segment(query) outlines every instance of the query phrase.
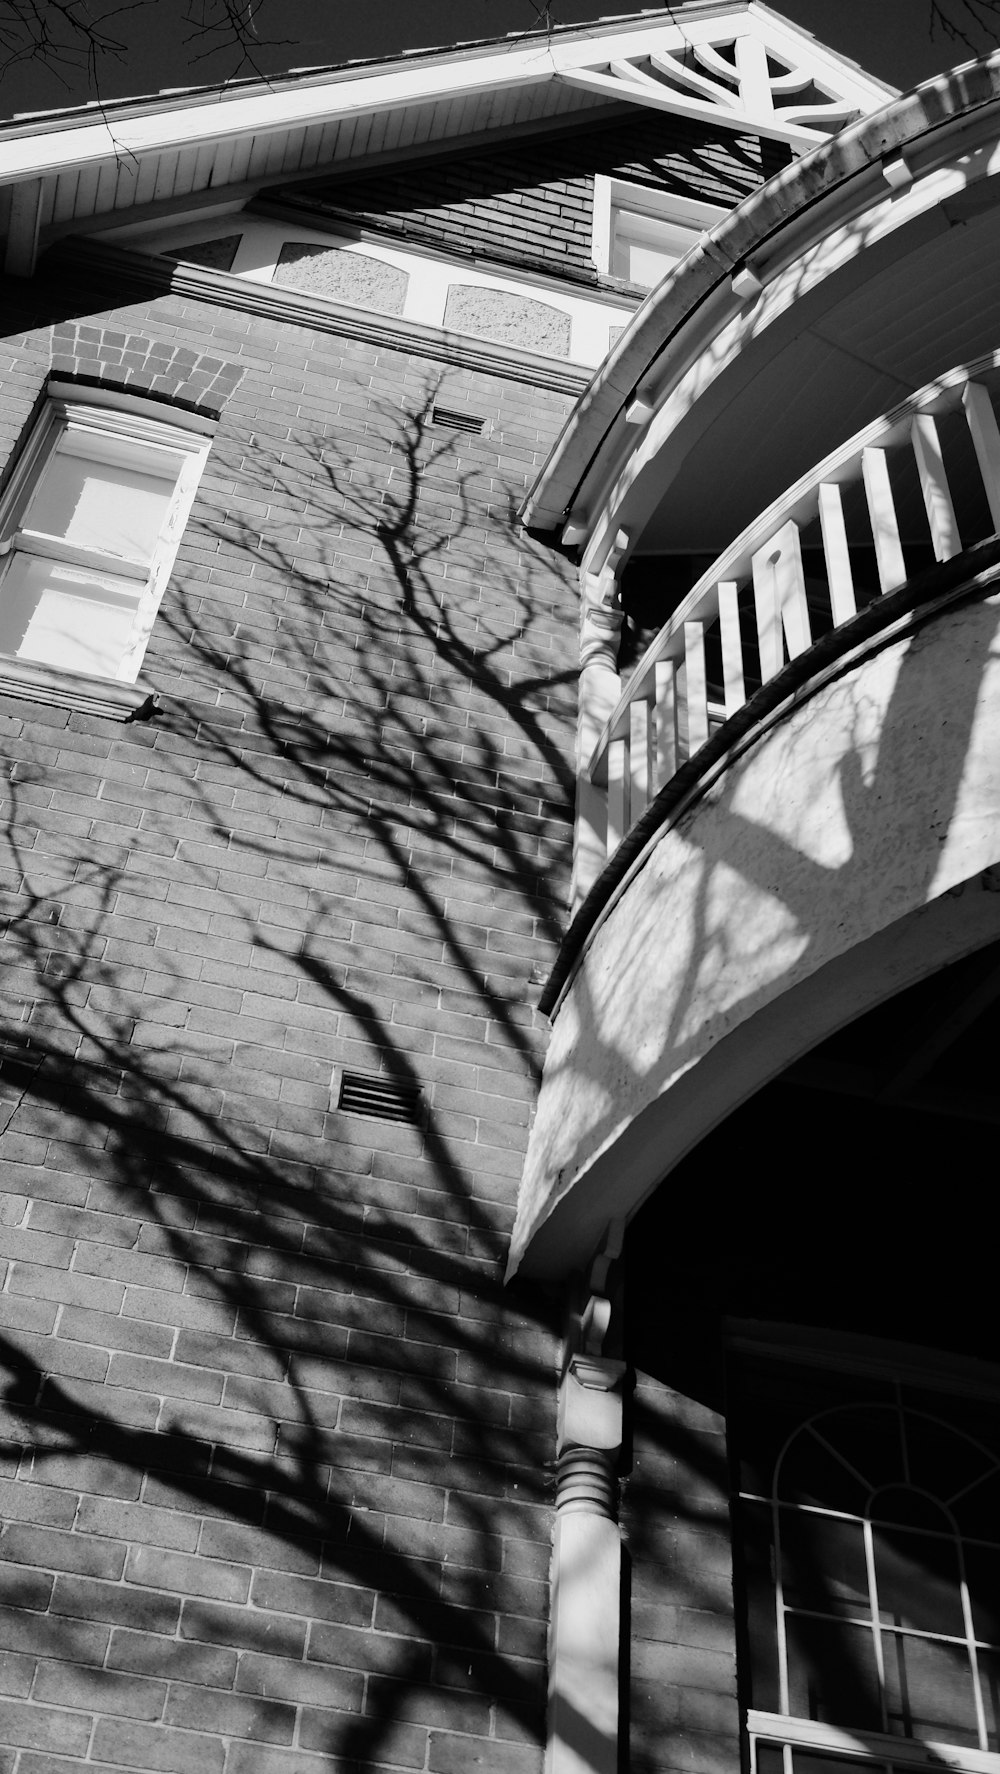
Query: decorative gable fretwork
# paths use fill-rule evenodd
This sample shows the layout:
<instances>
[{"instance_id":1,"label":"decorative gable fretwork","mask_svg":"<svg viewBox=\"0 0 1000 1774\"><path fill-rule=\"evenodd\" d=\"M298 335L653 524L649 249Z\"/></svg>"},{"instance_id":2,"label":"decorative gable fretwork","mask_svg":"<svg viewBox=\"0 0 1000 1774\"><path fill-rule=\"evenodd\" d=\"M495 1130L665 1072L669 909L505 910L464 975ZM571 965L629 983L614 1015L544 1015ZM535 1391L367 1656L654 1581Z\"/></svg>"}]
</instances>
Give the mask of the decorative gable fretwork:
<instances>
[{"instance_id":1,"label":"decorative gable fretwork","mask_svg":"<svg viewBox=\"0 0 1000 1774\"><path fill-rule=\"evenodd\" d=\"M815 146L855 117L873 109L872 82L802 34L775 27L771 17L752 5L748 10L690 24L686 30L677 22L662 31L663 43L636 42L636 51L590 67L562 71L562 81L597 95L733 127L781 141L801 151Z\"/></svg>"}]
</instances>

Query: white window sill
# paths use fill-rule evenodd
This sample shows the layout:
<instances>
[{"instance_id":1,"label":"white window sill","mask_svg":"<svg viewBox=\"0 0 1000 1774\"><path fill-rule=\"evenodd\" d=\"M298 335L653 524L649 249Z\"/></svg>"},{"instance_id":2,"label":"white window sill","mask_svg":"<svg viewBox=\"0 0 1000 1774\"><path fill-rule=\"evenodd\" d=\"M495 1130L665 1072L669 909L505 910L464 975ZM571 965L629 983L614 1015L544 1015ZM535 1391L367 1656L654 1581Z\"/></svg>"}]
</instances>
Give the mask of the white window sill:
<instances>
[{"instance_id":1,"label":"white window sill","mask_svg":"<svg viewBox=\"0 0 1000 1774\"><path fill-rule=\"evenodd\" d=\"M965 1774L1000 1774L1000 1753L956 1746L945 1742L906 1738L858 1729L850 1730L790 1716L767 1713L751 1709L747 1715L748 1732L752 1738L815 1750L826 1756L846 1756L855 1761L870 1760L874 1765L931 1769L940 1774L945 1770L961 1771Z\"/></svg>"},{"instance_id":2,"label":"white window sill","mask_svg":"<svg viewBox=\"0 0 1000 1774\"><path fill-rule=\"evenodd\" d=\"M126 683L87 675L32 662L0 653L0 697L10 697L97 715L123 722L139 718L151 712L157 701L157 692L146 682Z\"/></svg>"}]
</instances>

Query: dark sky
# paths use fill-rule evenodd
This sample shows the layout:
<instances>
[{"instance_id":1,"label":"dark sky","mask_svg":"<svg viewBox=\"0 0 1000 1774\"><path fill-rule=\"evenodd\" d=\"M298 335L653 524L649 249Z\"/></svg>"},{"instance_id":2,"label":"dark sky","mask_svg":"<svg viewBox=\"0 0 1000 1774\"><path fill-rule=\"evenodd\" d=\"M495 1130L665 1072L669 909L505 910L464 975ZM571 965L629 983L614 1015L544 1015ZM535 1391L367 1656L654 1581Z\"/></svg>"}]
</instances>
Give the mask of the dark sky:
<instances>
[{"instance_id":1,"label":"dark sky","mask_svg":"<svg viewBox=\"0 0 1000 1774\"><path fill-rule=\"evenodd\" d=\"M121 46L98 55L96 82L77 45L57 54L16 54L11 32L12 0L0 0L0 115L146 92L252 73L227 31L205 33L202 20L220 20L228 3L252 9L258 39L254 54L258 72L268 73L306 65L335 64L359 57L390 56L403 48L432 47L539 27L544 3L533 0L123 0L86 0L100 34ZM978 52L986 53L1000 43L1000 0L903 0L785 0L776 8L892 84L907 87ZM550 0L554 23L576 24L631 9L612 0ZM47 25L60 31L52 0L32 0ZM966 38L950 36L934 15L947 21ZM994 26L981 23L994 11Z\"/></svg>"}]
</instances>

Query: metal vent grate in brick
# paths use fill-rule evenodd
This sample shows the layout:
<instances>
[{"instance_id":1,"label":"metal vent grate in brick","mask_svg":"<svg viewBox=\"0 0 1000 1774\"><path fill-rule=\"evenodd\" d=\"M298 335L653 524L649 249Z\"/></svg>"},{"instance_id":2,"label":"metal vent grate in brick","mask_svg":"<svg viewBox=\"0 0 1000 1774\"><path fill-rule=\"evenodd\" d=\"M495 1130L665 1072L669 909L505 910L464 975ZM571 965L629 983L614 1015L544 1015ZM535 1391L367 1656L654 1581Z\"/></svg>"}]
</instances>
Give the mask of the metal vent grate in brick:
<instances>
[{"instance_id":1,"label":"metal vent grate in brick","mask_svg":"<svg viewBox=\"0 0 1000 1774\"><path fill-rule=\"evenodd\" d=\"M469 435L482 435L486 422L485 418L466 411L458 411L435 405L431 413L431 422L436 426L453 429Z\"/></svg>"},{"instance_id":2,"label":"metal vent grate in brick","mask_svg":"<svg viewBox=\"0 0 1000 1774\"><path fill-rule=\"evenodd\" d=\"M367 1074L344 1070L337 1108L348 1113L420 1126L422 1119L422 1096L419 1087L398 1081L380 1074Z\"/></svg>"}]
</instances>

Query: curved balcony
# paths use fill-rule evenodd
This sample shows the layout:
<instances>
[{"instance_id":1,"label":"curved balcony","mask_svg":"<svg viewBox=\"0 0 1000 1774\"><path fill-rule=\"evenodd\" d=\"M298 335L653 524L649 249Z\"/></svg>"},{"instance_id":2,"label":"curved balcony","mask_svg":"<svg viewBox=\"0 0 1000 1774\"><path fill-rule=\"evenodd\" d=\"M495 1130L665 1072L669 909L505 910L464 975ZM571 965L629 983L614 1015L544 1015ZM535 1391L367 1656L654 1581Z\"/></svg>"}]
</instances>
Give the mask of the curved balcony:
<instances>
[{"instance_id":1,"label":"curved balcony","mask_svg":"<svg viewBox=\"0 0 1000 1774\"><path fill-rule=\"evenodd\" d=\"M1000 435L990 391L1000 389L1000 352L937 379L831 454L781 496L713 563L667 622L633 673L588 762L590 779L607 791L607 854L611 856L656 793L748 699L823 635L851 621L861 606L902 586L928 551L941 563L1000 528ZM968 480L974 462L981 482L982 502ZM914 508L918 488L922 513Z\"/></svg>"},{"instance_id":2,"label":"curved balcony","mask_svg":"<svg viewBox=\"0 0 1000 1774\"><path fill-rule=\"evenodd\" d=\"M590 794L607 808L607 859L566 938L542 1008L558 1006L524 1174L511 1266L553 1275L586 1260L613 1219L625 1218L731 1110L834 1033L909 985L1000 937L1000 439L993 399L1000 386L1000 353L950 372L868 427L799 481L721 555L655 637L589 756Z\"/></svg>"},{"instance_id":3,"label":"curved balcony","mask_svg":"<svg viewBox=\"0 0 1000 1774\"><path fill-rule=\"evenodd\" d=\"M584 767L596 792L587 809L602 825L597 838L607 861L626 862L619 849L632 834L627 863L634 862L636 827L650 828L654 800L668 817L684 791L766 710L775 683L787 688L790 662L819 666L854 642L859 614L867 610L866 634L898 618L896 602L874 607L936 563L946 563L1000 531L1000 435L993 398L1000 393L1000 351L952 370L871 424L801 477L722 553L674 611L636 667ZM616 884L604 876L591 891L576 934L578 941L600 916L600 902ZM572 951L562 957L542 1005L551 1010L572 964Z\"/></svg>"}]
</instances>

